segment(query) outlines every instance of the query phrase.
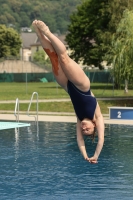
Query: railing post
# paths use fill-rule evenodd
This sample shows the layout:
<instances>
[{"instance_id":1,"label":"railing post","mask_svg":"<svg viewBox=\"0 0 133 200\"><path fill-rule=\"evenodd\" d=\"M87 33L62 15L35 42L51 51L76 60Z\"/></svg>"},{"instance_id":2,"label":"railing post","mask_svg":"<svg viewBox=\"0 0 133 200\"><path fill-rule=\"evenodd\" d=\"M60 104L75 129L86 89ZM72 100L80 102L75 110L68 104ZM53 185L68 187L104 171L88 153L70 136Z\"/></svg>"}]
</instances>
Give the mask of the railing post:
<instances>
[{"instance_id":1,"label":"railing post","mask_svg":"<svg viewBox=\"0 0 133 200\"><path fill-rule=\"evenodd\" d=\"M16 121L19 122L19 99L17 97L16 101L14 114L16 118ZM17 112L18 110L18 114Z\"/></svg>"},{"instance_id":2,"label":"railing post","mask_svg":"<svg viewBox=\"0 0 133 200\"><path fill-rule=\"evenodd\" d=\"M36 121L38 127L38 93L37 92L33 92L32 96L31 97L30 103L28 108L27 115L30 117L35 117L35 121ZM30 116L30 114L29 113L32 101L35 94L36 94L36 116Z\"/></svg>"}]
</instances>

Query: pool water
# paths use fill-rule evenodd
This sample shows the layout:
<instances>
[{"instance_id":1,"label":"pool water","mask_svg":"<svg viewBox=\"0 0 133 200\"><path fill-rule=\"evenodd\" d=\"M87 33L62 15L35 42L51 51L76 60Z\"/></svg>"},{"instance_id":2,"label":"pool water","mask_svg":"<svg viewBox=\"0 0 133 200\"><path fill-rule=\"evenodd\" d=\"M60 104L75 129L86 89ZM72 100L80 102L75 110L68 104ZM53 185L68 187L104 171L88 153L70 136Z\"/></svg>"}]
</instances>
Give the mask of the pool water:
<instances>
[{"instance_id":1,"label":"pool water","mask_svg":"<svg viewBox=\"0 0 133 200\"><path fill-rule=\"evenodd\" d=\"M105 143L102 152L96 165L91 164L84 160L78 149L76 140L75 123L63 123L39 122L39 133L37 133L36 125L32 122L30 128L28 127L19 128L19 133L14 129L0 131L0 200L6 200L10 199L17 200L65 200L87 200L91 199L98 200L120 200L118 199L127 200L133 200L133 126L113 125L108 126L105 131ZM95 150L97 139L94 144L86 137L87 152L91 157Z\"/></svg>"}]
</instances>

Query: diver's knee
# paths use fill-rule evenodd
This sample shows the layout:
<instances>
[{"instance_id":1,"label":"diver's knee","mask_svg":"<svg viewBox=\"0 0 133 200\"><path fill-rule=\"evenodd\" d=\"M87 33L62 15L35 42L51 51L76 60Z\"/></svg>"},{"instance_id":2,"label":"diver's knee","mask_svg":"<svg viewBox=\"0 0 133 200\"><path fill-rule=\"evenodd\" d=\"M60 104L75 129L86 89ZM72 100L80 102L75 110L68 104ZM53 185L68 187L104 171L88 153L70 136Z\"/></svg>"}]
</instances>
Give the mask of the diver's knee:
<instances>
[{"instance_id":1,"label":"diver's knee","mask_svg":"<svg viewBox=\"0 0 133 200\"><path fill-rule=\"evenodd\" d=\"M59 57L59 58L61 66L63 65L63 66L68 64L70 61L70 59L66 52L62 53Z\"/></svg>"}]
</instances>

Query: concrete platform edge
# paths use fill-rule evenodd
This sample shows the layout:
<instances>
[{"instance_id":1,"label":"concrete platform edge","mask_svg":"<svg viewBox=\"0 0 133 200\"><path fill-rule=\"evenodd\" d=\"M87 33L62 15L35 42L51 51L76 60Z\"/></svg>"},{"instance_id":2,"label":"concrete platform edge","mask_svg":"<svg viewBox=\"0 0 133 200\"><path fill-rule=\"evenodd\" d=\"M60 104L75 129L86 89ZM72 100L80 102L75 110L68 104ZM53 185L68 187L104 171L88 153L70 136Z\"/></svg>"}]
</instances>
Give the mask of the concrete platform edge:
<instances>
[{"instance_id":1,"label":"concrete platform edge","mask_svg":"<svg viewBox=\"0 0 133 200\"><path fill-rule=\"evenodd\" d=\"M42 121L46 122L44 121L51 122L67 122L76 123L76 116L65 116L49 115L38 115L38 121ZM119 120L107 119L107 117L105 117L104 120L105 124L116 124L129 125L133 125L133 120ZM4 121L16 121L16 119L14 115L12 114L0 114L0 120L2 121L6 120ZM30 116L30 117L26 115L19 115L19 121L34 121L35 119L34 117Z\"/></svg>"}]
</instances>

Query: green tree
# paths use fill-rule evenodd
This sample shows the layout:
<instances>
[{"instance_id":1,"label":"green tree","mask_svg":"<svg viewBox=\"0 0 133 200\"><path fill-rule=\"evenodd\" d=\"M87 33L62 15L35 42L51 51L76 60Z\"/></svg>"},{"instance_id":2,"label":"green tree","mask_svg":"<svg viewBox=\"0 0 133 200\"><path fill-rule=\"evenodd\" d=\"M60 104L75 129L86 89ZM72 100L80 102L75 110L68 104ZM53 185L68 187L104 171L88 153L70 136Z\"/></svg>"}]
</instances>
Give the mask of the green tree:
<instances>
[{"instance_id":1,"label":"green tree","mask_svg":"<svg viewBox=\"0 0 133 200\"><path fill-rule=\"evenodd\" d=\"M52 31L52 32L56 32L56 30L58 30L62 33L66 33L67 29L67 25L69 24L69 15L75 10L76 6L77 5L81 3L81 0L43 0L45 1L39 0L11 0L0 0L1 5L0 10L0 24L4 24L7 25L11 22L18 31L19 31L22 25L23 26L30 26L33 20L35 19L39 19L45 21L49 26ZM6 13L10 13L8 14L13 17L10 18L8 17Z\"/></svg>"},{"instance_id":2,"label":"green tree","mask_svg":"<svg viewBox=\"0 0 133 200\"><path fill-rule=\"evenodd\" d=\"M4 57L13 56L19 56L19 52L21 47L21 40L19 34L12 28L8 28L4 25L0 25L0 58Z\"/></svg>"},{"instance_id":3,"label":"green tree","mask_svg":"<svg viewBox=\"0 0 133 200\"><path fill-rule=\"evenodd\" d=\"M118 25L116 32L112 37L112 44L110 49L108 53L105 57L108 62L111 63L112 63L113 68L112 72L115 79L115 83L118 88L120 88L122 82L126 80L129 81L133 81L133 11L125 10L125 11L121 20L119 24ZM128 89L126 85L125 87L125 91L128 91Z\"/></svg>"},{"instance_id":4,"label":"green tree","mask_svg":"<svg viewBox=\"0 0 133 200\"><path fill-rule=\"evenodd\" d=\"M4 23L2 24L7 24L8 22L7 17L4 15L0 15L0 22Z\"/></svg>"},{"instance_id":5,"label":"green tree","mask_svg":"<svg viewBox=\"0 0 133 200\"><path fill-rule=\"evenodd\" d=\"M31 24L31 22L29 18L25 12L20 12L21 19L20 22L20 27L26 27L24 26L29 27Z\"/></svg>"},{"instance_id":6,"label":"green tree","mask_svg":"<svg viewBox=\"0 0 133 200\"><path fill-rule=\"evenodd\" d=\"M33 57L33 61L38 62L44 64L45 63L45 59L46 55L44 51L42 50L37 51L35 52Z\"/></svg>"},{"instance_id":7,"label":"green tree","mask_svg":"<svg viewBox=\"0 0 133 200\"><path fill-rule=\"evenodd\" d=\"M51 68L51 63L49 58L46 59L46 52L45 54L44 50L40 50L35 52L33 57L33 61L39 64L40 65L45 67L46 66Z\"/></svg>"},{"instance_id":8,"label":"green tree","mask_svg":"<svg viewBox=\"0 0 133 200\"><path fill-rule=\"evenodd\" d=\"M69 26L68 27L68 31L69 31L66 37L66 40L69 46L72 51L72 58L74 58L77 62L81 60L83 61L83 63L88 65L92 64L101 68L101 62L103 61L103 57L105 54L110 48L112 34L116 32L117 25L119 22L122 16L124 10L128 7L132 8L133 6L133 0L126 1L124 0L85 0L81 5L77 7L77 11L72 14L70 18L71 22Z\"/></svg>"}]
</instances>

